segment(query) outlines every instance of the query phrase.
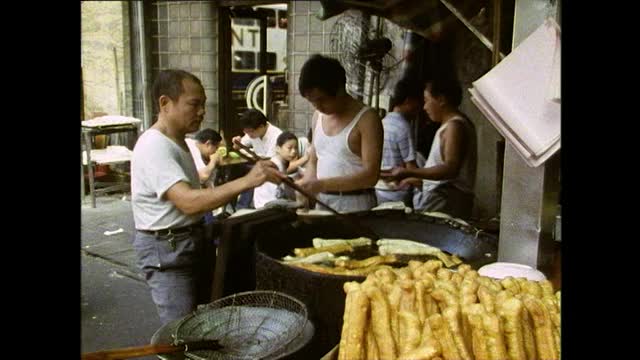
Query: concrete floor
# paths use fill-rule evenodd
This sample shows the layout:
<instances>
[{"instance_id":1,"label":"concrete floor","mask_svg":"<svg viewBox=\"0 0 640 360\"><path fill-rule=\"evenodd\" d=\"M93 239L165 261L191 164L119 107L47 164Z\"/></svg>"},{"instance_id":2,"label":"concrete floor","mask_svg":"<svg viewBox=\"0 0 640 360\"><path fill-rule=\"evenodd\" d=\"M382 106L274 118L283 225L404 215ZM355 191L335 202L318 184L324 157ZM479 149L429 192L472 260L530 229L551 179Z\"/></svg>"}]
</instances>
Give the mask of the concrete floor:
<instances>
[{"instance_id":1,"label":"concrete floor","mask_svg":"<svg viewBox=\"0 0 640 360\"><path fill-rule=\"evenodd\" d=\"M135 264L135 256L131 243L131 238L134 228L130 202L121 194L97 197L97 208L92 208L86 203L81 210L81 349L82 353L116 348L145 345L149 344L151 338L161 325L148 289ZM104 231L112 231L123 228L122 233L109 236L105 235ZM138 359L158 359L154 355Z\"/></svg>"}]
</instances>

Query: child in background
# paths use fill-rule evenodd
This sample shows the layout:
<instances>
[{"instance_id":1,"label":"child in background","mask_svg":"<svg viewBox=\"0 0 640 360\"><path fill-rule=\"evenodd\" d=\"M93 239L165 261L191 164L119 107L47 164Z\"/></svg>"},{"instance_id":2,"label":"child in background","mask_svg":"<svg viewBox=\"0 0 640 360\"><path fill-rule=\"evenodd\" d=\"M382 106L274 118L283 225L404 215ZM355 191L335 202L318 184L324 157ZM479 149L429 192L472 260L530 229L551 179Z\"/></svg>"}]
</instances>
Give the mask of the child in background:
<instances>
[{"instance_id":1,"label":"child in background","mask_svg":"<svg viewBox=\"0 0 640 360\"><path fill-rule=\"evenodd\" d=\"M298 140L295 134L288 131L284 131L279 135L276 141L275 155L269 159L277 166L279 171L286 174L290 162L296 158L298 146ZM270 201L281 199L296 201L295 191L284 184L277 185L272 183L265 183L261 186L265 188L265 194L268 189L268 195L263 203L255 204L256 209L263 207Z\"/></svg>"}]
</instances>

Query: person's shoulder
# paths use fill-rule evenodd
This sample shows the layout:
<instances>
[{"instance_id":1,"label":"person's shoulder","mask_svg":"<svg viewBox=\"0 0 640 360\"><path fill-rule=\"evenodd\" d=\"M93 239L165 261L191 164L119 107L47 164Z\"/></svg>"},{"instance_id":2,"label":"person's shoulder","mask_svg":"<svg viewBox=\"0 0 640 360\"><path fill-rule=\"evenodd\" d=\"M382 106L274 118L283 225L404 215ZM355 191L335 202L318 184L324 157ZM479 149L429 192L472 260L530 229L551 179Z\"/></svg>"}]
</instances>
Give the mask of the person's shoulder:
<instances>
[{"instance_id":1,"label":"person's shoulder","mask_svg":"<svg viewBox=\"0 0 640 360\"><path fill-rule=\"evenodd\" d=\"M154 129L148 129L142 133L138 139L134 148L134 153L156 154L161 153L165 154L171 152L172 148L170 142L171 141L158 131Z\"/></svg>"},{"instance_id":2,"label":"person's shoulder","mask_svg":"<svg viewBox=\"0 0 640 360\"><path fill-rule=\"evenodd\" d=\"M282 129L275 125L270 122L268 122L269 126L269 130L271 130L271 132L278 135L282 133L283 131Z\"/></svg>"}]
</instances>

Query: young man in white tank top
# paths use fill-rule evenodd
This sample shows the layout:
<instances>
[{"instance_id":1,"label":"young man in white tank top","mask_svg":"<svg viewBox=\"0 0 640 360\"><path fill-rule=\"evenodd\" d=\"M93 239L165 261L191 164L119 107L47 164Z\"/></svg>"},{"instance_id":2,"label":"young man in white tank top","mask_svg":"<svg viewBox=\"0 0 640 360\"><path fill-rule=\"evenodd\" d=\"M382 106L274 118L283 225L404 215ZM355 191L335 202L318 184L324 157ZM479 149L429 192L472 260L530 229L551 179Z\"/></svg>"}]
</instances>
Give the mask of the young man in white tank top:
<instances>
[{"instance_id":1,"label":"young man in white tank top","mask_svg":"<svg viewBox=\"0 0 640 360\"><path fill-rule=\"evenodd\" d=\"M302 67L299 82L299 91L316 109L312 119L312 138L313 150L310 154L303 178L299 180L298 184L338 211L343 212L365 211L377 206L374 188L379 176L383 138L383 130L380 119L376 112L350 96L345 90L346 78L344 69L337 60L314 54Z\"/></svg>"},{"instance_id":2,"label":"young man in white tank top","mask_svg":"<svg viewBox=\"0 0 640 360\"><path fill-rule=\"evenodd\" d=\"M414 198L414 209L422 211L434 211L443 212L458 218L470 219L473 203L473 190L475 179L477 156L475 128L472 123L457 109L461 101L462 91L457 82L452 79L445 79L437 78L427 82L424 91L424 109L431 120L441 124L435 135L428 158L423 168L410 169L399 167L394 168L388 173L382 173L383 178L401 180L401 186L413 185L422 190L418 192Z\"/></svg>"}]
</instances>

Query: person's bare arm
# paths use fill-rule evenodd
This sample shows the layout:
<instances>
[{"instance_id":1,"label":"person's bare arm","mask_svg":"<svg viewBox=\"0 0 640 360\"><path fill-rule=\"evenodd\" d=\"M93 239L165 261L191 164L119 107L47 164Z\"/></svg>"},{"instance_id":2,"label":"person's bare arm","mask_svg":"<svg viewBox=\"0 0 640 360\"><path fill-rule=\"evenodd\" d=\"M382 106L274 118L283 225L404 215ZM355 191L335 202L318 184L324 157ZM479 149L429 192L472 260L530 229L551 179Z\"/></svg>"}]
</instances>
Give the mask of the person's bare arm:
<instances>
[{"instance_id":1,"label":"person's bare arm","mask_svg":"<svg viewBox=\"0 0 640 360\"><path fill-rule=\"evenodd\" d=\"M404 162L404 167L408 169L416 169L417 167L416 161L414 160L409 160L411 161Z\"/></svg>"},{"instance_id":2,"label":"person's bare arm","mask_svg":"<svg viewBox=\"0 0 640 360\"><path fill-rule=\"evenodd\" d=\"M290 162L286 172L289 174L295 172L298 168L305 165L308 161L310 157L309 154L309 149L307 149L303 155L299 158ZM308 145L311 146L313 145Z\"/></svg>"},{"instance_id":3,"label":"person's bare arm","mask_svg":"<svg viewBox=\"0 0 640 360\"><path fill-rule=\"evenodd\" d=\"M220 158L218 153L215 153L210 156L209 162L205 167L201 168L198 171L201 184L202 183L204 183L209 180L213 171L214 171L218 163Z\"/></svg>"},{"instance_id":4,"label":"person's bare arm","mask_svg":"<svg viewBox=\"0 0 640 360\"><path fill-rule=\"evenodd\" d=\"M363 164L363 169L356 173L346 176L335 177L318 180L318 184L315 186L318 192L339 191L350 191L369 188L373 187L377 182L379 176L383 142L383 128L380 120L378 116L374 111L368 110L362 115L362 119L358 122L358 126L360 133L360 142L361 156Z\"/></svg>"},{"instance_id":5,"label":"person's bare arm","mask_svg":"<svg viewBox=\"0 0 640 360\"><path fill-rule=\"evenodd\" d=\"M392 172L396 179L400 179L408 177L416 177L431 180L442 180L455 178L461 169L467 145L467 139L465 138L464 125L458 121L451 121L445 130L442 134L443 156L443 164L427 168L403 169L394 169Z\"/></svg>"},{"instance_id":6,"label":"person's bare arm","mask_svg":"<svg viewBox=\"0 0 640 360\"><path fill-rule=\"evenodd\" d=\"M249 189L260 185L267 181L279 183L281 178L274 164L267 161L263 161L256 163L248 174L240 178L214 188L196 189L191 188L186 182L181 181L175 184L167 190L165 196L181 211L187 215L194 215L215 209L229 202L242 192Z\"/></svg>"}]
</instances>

